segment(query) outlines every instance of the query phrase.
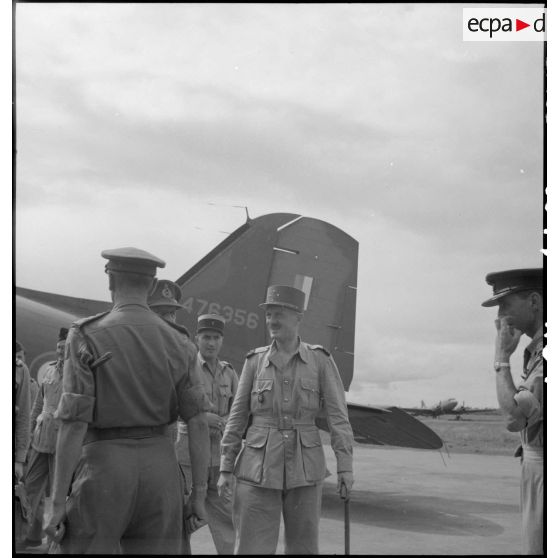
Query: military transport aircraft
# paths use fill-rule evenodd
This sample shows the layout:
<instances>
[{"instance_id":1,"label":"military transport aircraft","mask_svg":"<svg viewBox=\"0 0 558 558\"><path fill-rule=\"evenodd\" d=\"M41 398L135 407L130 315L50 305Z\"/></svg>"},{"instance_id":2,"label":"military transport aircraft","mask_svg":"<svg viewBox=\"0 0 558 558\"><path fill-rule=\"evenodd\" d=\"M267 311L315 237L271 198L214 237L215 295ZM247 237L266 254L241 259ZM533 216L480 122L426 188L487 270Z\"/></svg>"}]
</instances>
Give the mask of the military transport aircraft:
<instances>
[{"instance_id":1,"label":"military transport aircraft","mask_svg":"<svg viewBox=\"0 0 558 558\"><path fill-rule=\"evenodd\" d=\"M195 332L197 316L206 313L220 313L228 323L220 357L232 363L239 373L242 369L245 354L252 348L268 344L264 315L258 306L265 298L267 286L271 284L291 285L306 293L306 310L300 336L307 342L321 344L330 351L338 366L346 392L349 388L353 376L358 252L358 242L340 229L324 221L287 213L272 213L246 221L176 281L181 288L183 309L177 313L177 322L186 326L190 332ZM111 303L64 296L16 287L16 337L26 348L26 358L32 376L40 379L48 362L55 359L54 349L59 328L69 326L74 320L110 309ZM443 442L431 429L397 407L372 407L348 403L349 416L356 442L426 449L439 449ZM326 420L318 418L317 425L324 430L328 429Z\"/></svg>"},{"instance_id":2,"label":"military transport aircraft","mask_svg":"<svg viewBox=\"0 0 558 558\"><path fill-rule=\"evenodd\" d=\"M414 416L429 416L435 418L437 418L442 415L455 415L456 420L460 419L461 415L472 413L486 413L492 411L489 409L473 409L469 407L466 407L464 402L458 408L458 401L454 398L451 398L440 401L436 404L428 408L422 400L420 408L401 408L406 412Z\"/></svg>"}]
</instances>

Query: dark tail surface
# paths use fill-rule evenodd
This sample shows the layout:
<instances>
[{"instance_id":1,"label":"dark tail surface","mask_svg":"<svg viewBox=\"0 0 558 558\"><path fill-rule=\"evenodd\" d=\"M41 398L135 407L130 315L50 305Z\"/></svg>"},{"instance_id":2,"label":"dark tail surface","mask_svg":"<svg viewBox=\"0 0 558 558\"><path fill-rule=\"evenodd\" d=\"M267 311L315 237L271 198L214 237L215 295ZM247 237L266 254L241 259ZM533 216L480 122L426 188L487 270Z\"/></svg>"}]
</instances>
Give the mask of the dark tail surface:
<instances>
[{"instance_id":1,"label":"dark tail surface","mask_svg":"<svg viewBox=\"0 0 558 558\"><path fill-rule=\"evenodd\" d=\"M286 213L277 213L263 216L246 222L176 281L181 287L186 310L178 311L177 320L195 334L197 315L216 312L227 320L221 357L230 362L240 372L247 351L269 343L265 326L264 312L258 305L265 300L267 287L273 283L297 287L306 293L306 310L300 334L306 342L320 344L331 352L339 368L346 391L353 377L358 249L358 242L336 227L323 221Z\"/></svg>"}]
</instances>

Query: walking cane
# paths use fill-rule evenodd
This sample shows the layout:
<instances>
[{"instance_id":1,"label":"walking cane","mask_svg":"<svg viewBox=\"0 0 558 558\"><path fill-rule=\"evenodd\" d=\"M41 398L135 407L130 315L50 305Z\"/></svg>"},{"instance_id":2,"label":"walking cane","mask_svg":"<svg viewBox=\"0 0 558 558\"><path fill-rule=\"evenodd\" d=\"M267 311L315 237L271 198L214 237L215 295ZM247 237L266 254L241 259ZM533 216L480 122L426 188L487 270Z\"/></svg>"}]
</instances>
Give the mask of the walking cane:
<instances>
[{"instance_id":1,"label":"walking cane","mask_svg":"<svg viewBox=\"0 0 558 558\"><path fill-rule=\"evenodd\" d=\"M340 495L344 502L344 533L345 551L345 555L350 555L350 498L347 493L347 489L344 483L341 486Z\"/></svg>"}]
</instances>

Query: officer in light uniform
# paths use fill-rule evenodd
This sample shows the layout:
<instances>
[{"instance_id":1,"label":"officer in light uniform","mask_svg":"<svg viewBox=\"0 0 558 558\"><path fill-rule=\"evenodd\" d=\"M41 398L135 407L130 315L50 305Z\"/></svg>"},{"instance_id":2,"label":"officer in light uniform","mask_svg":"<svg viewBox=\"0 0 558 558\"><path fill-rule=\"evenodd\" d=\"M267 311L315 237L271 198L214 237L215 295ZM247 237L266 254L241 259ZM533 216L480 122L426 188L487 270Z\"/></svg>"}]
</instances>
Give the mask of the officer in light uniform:
<instances>
[{"instance_id":1,"label":"officer in light uniform","mask_svg":"<svg viewBox=\"0 0 558 558\"><path fill-rule=\"evenodd\" d=\"M206 501L206 507L210 531L218 554L234 554L234 530L232 518L232 499L230 494L220 498L217 488L220 463L220 444L223 432L238 385L238 376L231 364L218 358L223 342L225 323L224 317L213 314L206 314L198 317L196 339L198 350L198 362L204 382L206 394L211 404L211 410L207 413L210 435L210 465L208 471L208 489ZM186 477L190 476L190 465L188 457L188 428L183 422L179 420L178 429L177 453L179 460L185 471Z\"/></svg>"},{"instance_id":2,"label":"officer in light uniform","mask_svg":"<svg viewBox=\"0 0 558 558\"><path fill-rule=\"evenodd\" d=\"M516 455L521 457L521 480L522 540L523 554L543 554L544 525L544 362L542 353L544 344L543 327L544 323L543 268L529 268L490 273L486 277L487 283L493 287L493 296L481 305L485 307L498 306L497 331L494 368L496 373L496 386L499 405L508 418L507 430L520 433L521 445ZM523 333L532 339L524 353L524 367L520 382L516 386L511 373L510 358L516 349Z\"/></svg>"},{"instance_id":3,"label":"officer in light uniform","mask_svg":"<svg viewBox=\"0 0 558 558\"><path fill-rule=\"evenodd\" d=\"M39 546L42 541L42 533L44 509L43 502L45 494L50 492L52 484L54 469L54 458L59 422L54 416L62 393L62 377L64 358L64 352L68 329L64 327L59 330L56 349L57 360L49 364L33 406L31 414L31 430L33 434L25 479L25 487L30 500L32 515L30 526L25 542L26 546Z\"/></svg>"},{"instance_id":4,"label":"officer in light uniform","mask_svg":"<svg viewBox=\"0 0 558 558\"><path fill-rule=\"evenodd\" d=\"M172 442L166 435L167 425L175 421L178 415L189 422L191 443L195 445L192 460L194 482L193 507L198 521L205 521L206 476L209 446L203 383L197 372L195 348L180 329L153 313L147 305L148 294L153 287L156 268L165 266L164 261L136 247L102 251L102 256L108 260L105 268L114 305L111 311L73 323L67 339L63 379L63 391L57 413L61 421L56 450L53 514L46 533L55 540L66 534L61 543L61 553L177 554L183 550L183 488Z\"/></svg>"},{"instance_id":5,"label":"officer in light uniform","mask_svg":"<svg viewBox=\"0 0 558 558\"><path fill-rule=\"evenodd\" d=\"M268 287L266 300L262 305L266 312L266 322L272 341L271 345L248 352L222 442L221 473L218 486L221 493L226 494L232 490L232 475L236 477L233 512L236 538L235 554L273 554L277 549L281 512L285 527L285 550L287 554L318 554L318 528L321 505L322 483L326 475L326 464L319 431L314 421L321 408L325 411L331 433L331 445L337 458L338 490L344 485L349 495L353 483L352 464L353 435L349 420L342 381L333 359L323 347L302 342L298 334L304 309L305 295L301 290L287 286L276 285ZM244 445L242 438L251 417Z\"/></svg>"}]
</instances>

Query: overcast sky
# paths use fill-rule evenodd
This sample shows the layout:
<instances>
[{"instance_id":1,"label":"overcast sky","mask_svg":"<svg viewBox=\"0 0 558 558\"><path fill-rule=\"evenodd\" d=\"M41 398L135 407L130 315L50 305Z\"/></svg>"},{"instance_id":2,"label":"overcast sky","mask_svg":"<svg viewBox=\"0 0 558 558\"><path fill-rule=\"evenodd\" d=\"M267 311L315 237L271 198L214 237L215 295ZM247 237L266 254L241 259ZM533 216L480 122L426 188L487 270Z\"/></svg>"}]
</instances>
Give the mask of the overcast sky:
<instances>
[{"instance_id":1,"label":"overcast sky","mask_svg":"<svg viewBox=\"0 0 558 558\"><path fill-rule=\"evenodd\" d=\"M329 221L360 241L354 381L348 399L355 402L412 406L454 397L470 406L497 406L492 368L495 310L479 306L492 292L485 282L486 273L509 268L543 266L543 43L517 42L462 42L462 6L455 4L279 4L165 4L17 4L17 98L16 285L81 297L109 300L100 251L130 244L147 250L167 261L164 277L176 279L245 220L245 205L253 218L271 212L290 212ZM523 341L512 362L516 377L521 368Z\"/></svg>"}]
</instances>

